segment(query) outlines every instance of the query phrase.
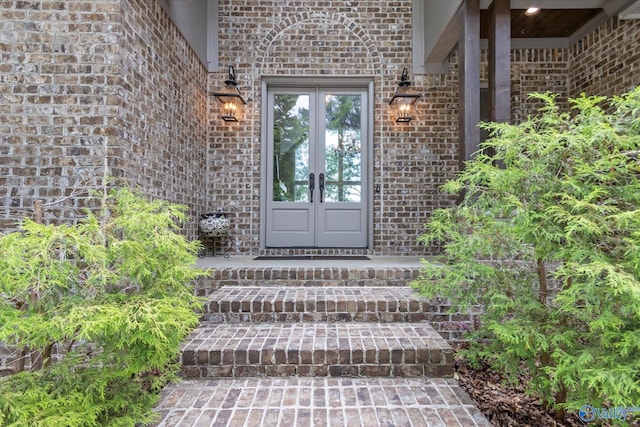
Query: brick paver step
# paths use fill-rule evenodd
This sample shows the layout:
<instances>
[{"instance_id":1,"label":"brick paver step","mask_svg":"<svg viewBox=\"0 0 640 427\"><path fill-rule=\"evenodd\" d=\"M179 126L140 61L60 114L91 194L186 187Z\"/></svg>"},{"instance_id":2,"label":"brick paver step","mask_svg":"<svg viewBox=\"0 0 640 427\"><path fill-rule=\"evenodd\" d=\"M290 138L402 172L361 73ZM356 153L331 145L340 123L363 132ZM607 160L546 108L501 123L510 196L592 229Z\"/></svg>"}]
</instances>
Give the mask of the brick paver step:
<instances>
[{"instance_id":1,"label":"brick paver step","mask_svg":"<svg viewBox=\"0 0 640 427\"><path fill-rule=\"evenodd\" d=\"M210 279L202 279L199 284L200 293L204 295L221 286L259 286L264 287L273 286L277 287L288 286L315 286L319 287L350 286L365 287L370 288L380 286L405 286L419 275L421 268L417 266L396 267L380 266L365 260L361 266L304 266L226 267L222 265L216 266Z\"/></svg>"},{"instance_id":2,"label":"brick paver step","mask_svg":"<svg viewBox=\"0 0 640 427\"><path fill-rule=\"evenodd\" d=\"M277 426L313 426L317 427L336 426L368 426L490 427L490 424L474 405L472 401L452 378L308 378L290 377L286 378L246 378L185 381L166 387L162 393L162 399L156 410L160 415L159 427L232 426L272 427Z\"/></svg>"},{"instance_id":3,"label":"brick paver step","mask_svg":"<svg viewBox=\"0 0 640 427\"><path fill-rule=\"evenodd\" d=\"M202 325L191 333L182 348L182 361L183 376L188 378L288 376L292 375L307 376L425 376L444 377L453 375L453 351L449 344L427 323L372 323L344 322L280 323L243 323Z\"/></svg>"},{"instance_id":4,"label":"brick paver step","mask_svg":"<svg viewBox=\"0 0 640 427\"><path fill-rule=\"evenodd\" d=\"M335 263L328 261L286 265L281 262L261 264L236 259L235 266L219 263L210 279L199 281L196 294L209 296L201 324L182 344L181 358L183 382L166 387L156 408L160 415L159 427L221 426L373 426L490 426L488 422L453 378L453 350L428 322L454 321L407 286L420 272L419 262L403 263L374 259L370 261Z\"/></svg>"},{"instance_id":5,"label":"brick paver step","mask_svg":"<svg viewBox=\"0 0 640 427\"><path fill-rule=\"evenodd\" d=\"M428 313L434 311L427 300L420 297L411 287L374 287L370 288L354 287L223 287L210 295L205 307L203 321L214 322L271 322L276 321L317 322L350 321L373 322L416 322L425 321Z\"/></svg>"}]
</instances>

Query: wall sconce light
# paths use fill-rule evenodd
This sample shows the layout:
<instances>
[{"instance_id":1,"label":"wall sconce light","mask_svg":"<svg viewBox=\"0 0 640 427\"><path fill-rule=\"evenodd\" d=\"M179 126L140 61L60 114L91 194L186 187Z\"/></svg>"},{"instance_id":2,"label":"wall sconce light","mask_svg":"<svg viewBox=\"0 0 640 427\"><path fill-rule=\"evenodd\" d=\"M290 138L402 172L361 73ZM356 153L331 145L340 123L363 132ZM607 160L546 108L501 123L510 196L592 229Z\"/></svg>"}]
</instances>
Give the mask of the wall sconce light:
<instances>
[{"instance_id":1,"label":"wall sconce light","mask_svg":"<svg viewBox=\"0 0 640 427\"><path fill-rule=\"evenodd\" d=\"M421 95L413 91L409 88L410 84L408 77L408 72L406 66L402 73L401 80L395 94L389 103L389 105L394 106L396 113L396 123L406 123L411 121L413 117L413 106L421 96Z\"/></svg>"},{"instance_id":2,"label":"wall sconce light","mask_svg":"<svg viewBox=\"0 0 640 427\"><path fill-rule=\"evenodd\" d=\"M225 83L225 88L220 92L216 92L213 94L220 104L221 118L226 122L238 122L239 113L242 105L246 104L245 100L242 97L237 87L233 66L229 66L229 76Z\"/></svg>"}]
</instances>

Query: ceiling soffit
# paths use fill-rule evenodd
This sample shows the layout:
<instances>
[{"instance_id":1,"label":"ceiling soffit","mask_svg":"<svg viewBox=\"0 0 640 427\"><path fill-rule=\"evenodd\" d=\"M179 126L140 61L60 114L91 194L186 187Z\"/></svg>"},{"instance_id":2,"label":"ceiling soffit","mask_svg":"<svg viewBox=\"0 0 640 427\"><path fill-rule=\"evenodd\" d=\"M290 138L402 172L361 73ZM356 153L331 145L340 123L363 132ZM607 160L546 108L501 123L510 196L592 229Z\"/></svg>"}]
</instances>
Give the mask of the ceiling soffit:
<instances>
[{"instance_id":1,"label":"ceiling soffit","mask_svg":"<svg viewBox=\"0 0 640 427\"><path fill-rule=\"evenodd\" d=\"M610 17L618 15L625 20L640 16L640 0L537 0L535 5L542 9L536 16L525 16L524 10L531 5L531 0L511 0L511 45L513 49L526 48L568 48ZM413 65L413 73L420 74L446 72L449 67L445 60L458 41L458 25L457 12L464 0L413 0ZM493 0L480 0L481 16L481 47L487 48L487 9Z\"/></svg>"},{"instance_id":2,"label":"ceiling soffit","mask_svg":"<svg viewBox=\"0 0 640 427\"><path fill-rule=\"evenodd\" d=\"M538 38L566 38L570 37L585 25L602 13L603 9L544 9L532 16L527 16L524 9L511 9L511 38L515 39ZM488 36L488 10L485 9L480 11L480 38L485 40Z\"/></svg>"}]
</instances>

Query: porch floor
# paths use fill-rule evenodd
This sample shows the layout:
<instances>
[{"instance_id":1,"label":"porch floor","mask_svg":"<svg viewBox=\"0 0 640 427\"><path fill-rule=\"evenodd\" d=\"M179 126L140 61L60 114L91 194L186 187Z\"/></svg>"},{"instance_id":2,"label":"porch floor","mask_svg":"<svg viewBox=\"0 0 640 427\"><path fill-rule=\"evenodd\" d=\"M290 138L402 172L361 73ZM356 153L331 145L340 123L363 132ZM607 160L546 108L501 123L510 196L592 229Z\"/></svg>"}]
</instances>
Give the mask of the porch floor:
<instances>
[{"instance_id":1,"label":"porch floor","mask_svg":"<svg viewBox=\"0 0 640 427\"><path fill-rule=\"evenodd\" d=\"M367 260L356 258L350 260L348 256L337 258L338 257L329 259L320 257L308 258L288 259L273 257L269 259L257 259L253 256L231 256L227 258L219 255L199 258L196 263L196 267L201 268L211 268L216 269L227 268L317 268L417 268L422 266L421 259L426 257L408 256L375 256L369 255Z\"/></svg>"}]
</instances>

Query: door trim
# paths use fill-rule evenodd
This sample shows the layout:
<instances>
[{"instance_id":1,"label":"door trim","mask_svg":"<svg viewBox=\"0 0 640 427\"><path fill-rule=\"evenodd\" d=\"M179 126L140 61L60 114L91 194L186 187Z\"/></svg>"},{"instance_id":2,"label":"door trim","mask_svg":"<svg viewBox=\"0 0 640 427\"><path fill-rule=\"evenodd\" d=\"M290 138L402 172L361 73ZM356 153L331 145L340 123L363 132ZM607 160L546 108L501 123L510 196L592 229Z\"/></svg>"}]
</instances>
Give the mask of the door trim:
<instances>
[{"instance_id":1,"label":"door trim","mask_svg":"<svg viewBox=\"0 0 640 427\"><path fill-rule=\"evenodd\" d=\"M373 172L374 158L374 120L375 114L374 109L375 105L374 98L374 76L359 76L355 77L347 76L334 77L320 76L305 76L301 77L283 76L261 76L261 119L260 174L261 179L260 192L260 220L259 249L267 249L266 243L267 193L267 181L268 123L266 114L268 110L268 90L270 86L287 87L353 88L366 89L368 98L368 111L366 135L370 145L365 167L369 178L364 189L368 194L367 217L367 244L363 249L373 250L374 222L374 189L376 184Z\"/></svg>"}]
</instances>

